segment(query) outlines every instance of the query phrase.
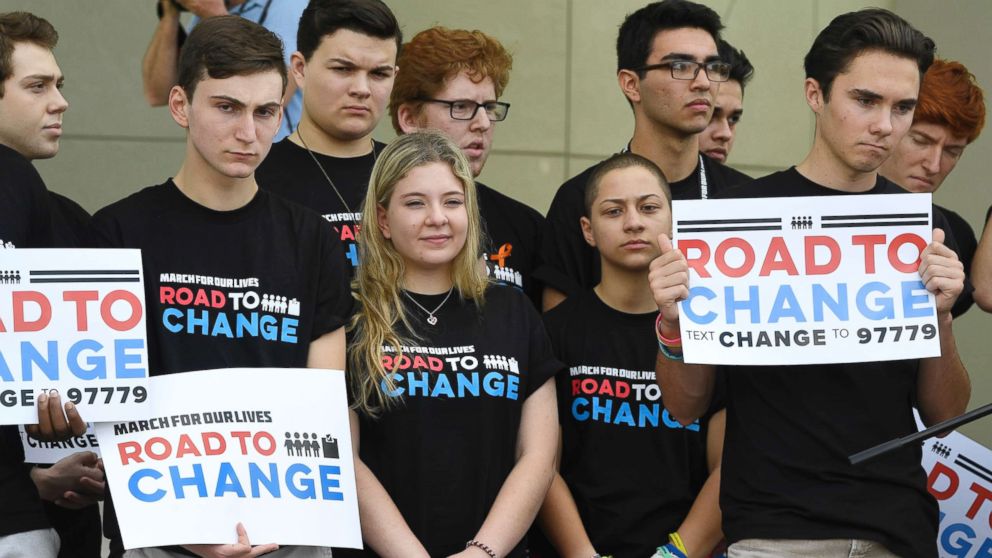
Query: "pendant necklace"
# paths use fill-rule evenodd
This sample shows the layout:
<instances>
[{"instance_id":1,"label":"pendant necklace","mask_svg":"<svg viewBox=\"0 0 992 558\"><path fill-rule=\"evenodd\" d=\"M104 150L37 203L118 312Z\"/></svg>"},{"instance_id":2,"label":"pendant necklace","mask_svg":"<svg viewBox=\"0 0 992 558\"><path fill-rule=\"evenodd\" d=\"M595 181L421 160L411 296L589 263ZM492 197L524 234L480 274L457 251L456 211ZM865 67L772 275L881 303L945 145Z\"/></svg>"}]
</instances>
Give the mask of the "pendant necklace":
<instances>
[{"instance_id":1,"label":"pendant necklace","mask_svg":"<svg viewBox=\"0 0 992 558\"><path fill-rule=\"evenodd\" d=\"M353 215L354 213L351 209L338 189L316 156L305 141L299 128L297 128L296 133L304 147L317 166L320 171L348 213ZM370 139L372 147L373 164L378 156L377 155L374 140Z\"/></svg>"},{"instance_id":2,"label":"pendant necklace","mask_svg":"<svg viewBox=\"0 0 992 558\"><path fill-rule=\"evenodd\" d=\"M454 286L453 284L445 297L438 306L431 311L424 307L405 290L400 290L404 295L419 308L424 312L428 314L427 323L433 326L437 323L438 319L435 315L448 300L453 292Z\"/></svg>"}]
</instances>

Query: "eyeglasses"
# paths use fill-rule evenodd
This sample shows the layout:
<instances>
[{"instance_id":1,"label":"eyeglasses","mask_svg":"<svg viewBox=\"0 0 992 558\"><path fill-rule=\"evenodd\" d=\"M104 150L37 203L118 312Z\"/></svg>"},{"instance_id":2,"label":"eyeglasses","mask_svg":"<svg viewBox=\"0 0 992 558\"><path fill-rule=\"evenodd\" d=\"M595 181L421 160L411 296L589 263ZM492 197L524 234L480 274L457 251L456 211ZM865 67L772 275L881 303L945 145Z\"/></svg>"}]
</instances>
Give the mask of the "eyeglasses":
<instances>
[{"instance_id":1,"label":"eyeglasses","mask_svg":"<svg viewBox=\"0 0 992 558\"><path fill-rule=\"evenodd\" d=\"M493 101L483 103L479 103L469 100L461 100L451 101L439 99L423 98L419 101L438 103L448 105L451 118L457 120L470 120L474 119L480 107L484 109L489 120L498 122L506 119L510 107L509 103Z\"/></svg>"},{"instance_id":2,"label":"eyeglasses","mask_svg":"<svg viewBox=\"0 0 992 558\"><path fill-rule=\"evenodd\" d=\"M689 60L675 60L655 64L647 65L636 68L632 68L631 71L642 73L651 70L669 67L672 78L682 80L694 80L698 75L700 69L704 69L707 77L711 82L724 82L729 81L731 65L721 61L697 62Z\"/></svg>"}]
</instances>

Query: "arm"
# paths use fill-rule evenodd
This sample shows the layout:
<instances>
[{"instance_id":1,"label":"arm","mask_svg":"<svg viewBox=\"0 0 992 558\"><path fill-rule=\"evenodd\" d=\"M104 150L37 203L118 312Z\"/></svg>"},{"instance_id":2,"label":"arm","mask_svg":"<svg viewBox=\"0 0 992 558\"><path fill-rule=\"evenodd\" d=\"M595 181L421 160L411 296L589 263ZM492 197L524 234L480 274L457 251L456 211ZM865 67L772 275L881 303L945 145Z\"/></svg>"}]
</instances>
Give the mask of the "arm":
<instances>
[{"instance_id":1,"label":"arm","mask_svg":"<svg viewBox=\"0 0 992 558\"><path fill-rule=\"evenodd\" d=\"M922 251L919 272L924 285L935 297L941 352L941 356L920 360L917 393L918 405L922 421L928 426L954 417L964 412L967 407L971 390L969 376L958 354L953 334L951 309L957 297L963 289L964 275L963 267L954 252L943 244L944 232L940 229L934 229L933 241Z\"/></svg>"},{"instance_id":2,"label":"arm","mask_svg":"<svg viewBox=\"0 0 992 558\"><path fill-rule=\"evenodd\" d=\"M992 228L987 220L971 266L971 279L975 290L973 294L974 299L981 309L987 312L992 312ZM992 218L992 210L988 215Z\"/></svg>"},{"instance_id":3,"label":"arm","mask_svg":"<svg viewBox=\"0 0 992 558\"><path fill-rule=\"evenodd\" d=\"M668 358L659 351L656 361L656 378L664 396L665 407L680 424L687 426L704 414L708 408L712 395L715 379L715 367L707 365L688 365L681 361ZM661 234L658 239L662 254L650 263L649 284L661 315L658 334L669 339L680 339L680 332L678 302L687 298L689 293L688 278L688 265L684 254L673 247L667 235Z\"/></svg>"},{"instance_id":4,"label":"arm","mask_svg":"<svg viewBox=\"0 0 992 558\"><path fill-rule=\"evenodd\" d=\"M553 378L548 380L526 399L523 407L517 443L517 461L501 488L491 509L474 539L487 545L494 550L497 556L506 556L523 537L531 525L546 495L554 473L554 464L558 434L557 407ZM470 547L454 556L467 558L474 557L485 558L485 553L478 547Z\"/></svg>"},{"instance_id":5,"label":"arm","mask_svg":"<svg viewBox=\"0 0 992 558\"><path fill-rule=\"evenodd\" d=\"M169 91L177 81L177 66L179 54L178 38L180 23L180 17L178 9L174 6L171 0L159 0L162 8L162 16L156 26L142 62L142 81L145 99L150 106L163 106L167 104Z\"/></svg>"},{"instance_id":6,"label":"arm","mask_svg":"<svg viewBox=\"0 0 992 558\"><path fill-rule=\"evenodd\" d=\"M359 508L363 539L377 554L385 558L429 557L426 551L409 527L389 495L370 469L364 463L359 456L360 442L360 426L357 414L351 410L350 415L357 489L359 496Z\"/></svg>"},{"instance_id":7,"label":"arm","mask_svg":"<svg viewBox=\"0 0 992 558\"><path fill-rule=\"evenodd\" d=\"M557 470L561 452L562 441L559 434L558 452L556 460L556 470L544 502L539 511L538 520L543 531L562 558L589 558L597 553L584 527L575 502L569 488Z\"/></svg>"},{"instance_id":8,"label":"arm","mask_svg":"<svg viewBox=\"0 0 992 558\"><path fill-rule=\"evenodd\" d=\"M542 312L547 312L557 306L567 298L565 294L553 287L545 286L542 295Z\"/></svg>"},{"instance_id":9,"label":"arm","mask_svg":"<svg viewBox=\"0 0 992 558\"><path fill-rule=\"evenodd\" d=\"M335 330L327 333L310 343L307 360L307 367L335 370L344 370L346 358L345 343L345 327L342 326Z\"/></svg>"},{"instance_id":10,"label":"arm","mask_svg":"<svg viewBox=\"0 0 992 558\"><path fill-rule=\"evenodd\" d=\"M690 558L707 556L723 537L721 526L722 517L719 505L719 493L721 473L720 464L722 456L726 411L722 409L710 419L707 436L707 460L710 474L696 498L689 512L677 530L689 553Z\"/></svg>"}]
</instances>

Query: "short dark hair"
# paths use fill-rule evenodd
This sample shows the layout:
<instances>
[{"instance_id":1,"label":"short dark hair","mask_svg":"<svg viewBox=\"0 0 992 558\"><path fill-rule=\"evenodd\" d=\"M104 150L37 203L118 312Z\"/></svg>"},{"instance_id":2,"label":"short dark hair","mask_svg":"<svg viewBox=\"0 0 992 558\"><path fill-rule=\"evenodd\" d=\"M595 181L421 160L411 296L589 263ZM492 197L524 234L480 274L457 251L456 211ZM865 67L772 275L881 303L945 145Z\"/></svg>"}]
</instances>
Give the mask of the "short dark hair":
<instances>
[{"instance_id":1,"label":"short dark hair","mask_svg":"<svg viewBox=\"0 0 992 558\"><path fill-rule=\"evenodd\" d=\"M644 65L651 51L653 41L658 33L665 30L684 28L700 28L712 35L715 42L719 40L723 25L718 14L707 6L686 0L663 0L648 5L628 15L625 19L620 28L617 40L617 71L636 68Z\"/></svg>"},{"instance_id":2,"label":"short dark hair","mask_svg":"<svg viewBox=\"0 0 992 558\"><path fill-rule=\"evenodd\" d=\"M634 167L640 167L647 170L656 177L663 192L666 201L670 206L672 197L669 184L663 173L655 163L645 157L629 152L624 152L613 155L599 164L588 178L584 196L584 215L590 218L592 211L592 206L595 200L602 181L607 174L616 170Z\"/></svg>"},{"instance_id":3,"label":"short dark hair","mask_svg":"<svg viewBox=\"0 0 992 558\"><path fill-rule=\"evenodd\" d=\"M13 73L13 67L12 56L18 42L29 42L50 50L54 49L58 41L58 34L50 22L44 19L27 12L11 12L0 14L0 98L5 93L3 84Z\"/></svg>"},{"instance_id":4,"label":"short dark hair","mask_svg":"<svg viewBox=\"0 0 992 558\"><path fill-rule=\"evenodd\" d=\"M720 59L731 65L729 80L739 82L743 94L745 86L752 79L754 72L754 68L747 57L742 51L737 49L725 40L721 39L717 43Z\"/></svg>"},{"instance_id":5,"label":"short dark hair","mask_svg":"<svg viewBox=\"0 0 992 558\"><path fill-rule=\"evenodd\" d=\"M398 56L402 43L402 33L394 14L382 0L310 0L300 19L297 35L297 49L308 62L324 37L342 29L352 31L380 39L395 39Z\"/></svg>"},{"instance_id":6,"label":"short dark hair","mask_svg":"<svg viewBox=\"0 0 992 558\"><path fill-rule=\"evenodd\" d=\"M236 15L228 15L207 18L197 24L186 39L180 54L178 65L178 85L183 88L188 98L192 99L197 84L205 78L221 79L270 71L277 71L282 79L284 90L287 84L287 70L283 56L283 45L278 36L260 25Z\"/></svg>"},{"instance_id":7,"label":"short dark hair","mask_svg":"<svg viewBox=\"0 0 992 558\"><path fill-rule=\"evenodd\" d=\"M865 51L874 50L913 60L918 66L921 78L933 61L935 46L934 42L899 16L888 10L877 8L870 8L838 15L818 34L804 60L806 77L814 79L819 83L825 101L829 101L829 93L836 76L847 71L852 61Z\"/></svg>"}]
</instances>

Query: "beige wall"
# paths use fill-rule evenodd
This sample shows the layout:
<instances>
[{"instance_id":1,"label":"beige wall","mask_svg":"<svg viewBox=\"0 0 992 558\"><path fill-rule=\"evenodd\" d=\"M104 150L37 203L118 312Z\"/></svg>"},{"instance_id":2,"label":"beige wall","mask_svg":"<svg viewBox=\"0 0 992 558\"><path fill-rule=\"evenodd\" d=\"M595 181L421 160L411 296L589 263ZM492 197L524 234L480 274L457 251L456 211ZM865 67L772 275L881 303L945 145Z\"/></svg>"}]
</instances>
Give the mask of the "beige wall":
<instances>
[{"instance_id":1,"label":"beige wall","mask_svg":"<svg viewBox=\"0 0 992 558\"><path fill-rule=\"evenodd\" d=\"M629 109L616 87L614 41L622 16L644 4L646 0L501 0L389 0L409 36L432 24L481 29L501 39L515 55L515 67L504 99L513 104L509 120L499 125L494 152L481 179L544 212L560 182L625 144L633 126ZM62 34L57 56L67 76L66 94L72 104L65 120L66 134L60 156L37 166L52 189L68 194L92 211L142 186L159 182L178 168L184 146L182 134L163 109L147 109L141 96L140 61L155 21L153 0L4 0L1 10L27 9L51 19ZM992 84L992 65L987 54L992 41L992 4L985 0L934 2L927 0L705 0L725 18L727 39L745 51L758 70L747 92L745 113L731 164L755 176L794 164L808 151L813 119L802 98L802 57L817 32L836 14L873 4L896 10L936 39L943 56L964 61L984 84ZM971 148L936 200L963 215L980 232L985 209L992 201L980 171L992 157L992 141L983 136ZM992 318L975 309L957 322L956 334L975 386L972 407L992 400L992 343L988 343ZM992 445L992 419L964 431L987 445ZM394 135L385 119L376 136L385 141Z\"/></svg>"}]
</instances>

